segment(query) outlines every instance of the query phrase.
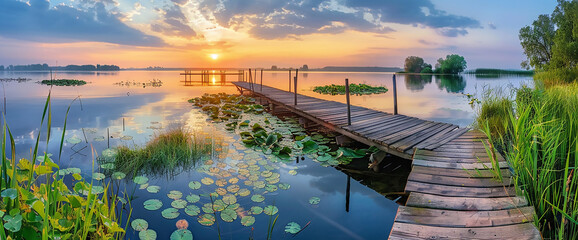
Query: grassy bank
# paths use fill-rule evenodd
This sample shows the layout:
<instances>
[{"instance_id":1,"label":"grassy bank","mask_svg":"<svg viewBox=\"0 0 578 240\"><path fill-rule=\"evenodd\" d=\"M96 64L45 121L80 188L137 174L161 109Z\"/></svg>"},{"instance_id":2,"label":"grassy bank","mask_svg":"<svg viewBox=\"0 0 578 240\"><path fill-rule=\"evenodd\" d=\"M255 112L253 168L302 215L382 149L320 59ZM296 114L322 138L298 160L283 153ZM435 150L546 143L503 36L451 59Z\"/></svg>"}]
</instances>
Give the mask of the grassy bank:
<instances>
[{"instance_id":1,"label":"grassy bank","mask_svg":"<svg viewBox=\"0 0 578 240\"><path fill-rule=\"evenodd\" d=\"M479 113L478 126L487 130L514 170L516 183L536 210L538 226L545 238L570 239L578 239L578 178L574 170L578 165L578 144L578 84L561 85L545 88L537 81L537 87L533 88L524 87L517 89L515 99L510 100L497 94L492 94L484 100Z\"/></svg>"}]
</instances>

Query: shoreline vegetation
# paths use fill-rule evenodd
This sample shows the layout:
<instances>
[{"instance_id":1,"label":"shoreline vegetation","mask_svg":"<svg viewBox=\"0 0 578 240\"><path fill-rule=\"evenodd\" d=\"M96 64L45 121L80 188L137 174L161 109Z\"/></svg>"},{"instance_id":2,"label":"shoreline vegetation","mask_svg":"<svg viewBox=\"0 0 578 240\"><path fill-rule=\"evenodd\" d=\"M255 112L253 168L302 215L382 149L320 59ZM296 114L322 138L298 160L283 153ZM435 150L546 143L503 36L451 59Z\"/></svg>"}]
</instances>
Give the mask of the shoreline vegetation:
<instances>
[{"instance_id":1,"label":"shoreline vegetation","mask_svg":"<svg viewBox=\"0 0 578 240\"><path fill-rule=\"evenodd\" d=\"M86 84L87 82L83 80L69 79L56 79L52 80L42 80L40 83L44 85L55 86L81 86Z\"/></svg>"},{"instance_id":2,"label":"shoreline vegetation","mask_svg":"<svg viewBox=\"0 0 578 240\"><path fill-rule=\"evenodd\" d=\"M486 133L496 147L504 156L512 169L516 186L534 207L536 212L534 224L538 227L544 239L578 239L578 174L574 171L578 166L578 69L576 65L578 61L578 39L576 35L578 1L567 1L561 0L551 15L543 14L529 26L520 29L519 37L527 59L521 66L536 68L533 87L524 86L512 90L510 94L505 94L503 89L485 91L475 124Z\"/></svg>"}]
</instances>

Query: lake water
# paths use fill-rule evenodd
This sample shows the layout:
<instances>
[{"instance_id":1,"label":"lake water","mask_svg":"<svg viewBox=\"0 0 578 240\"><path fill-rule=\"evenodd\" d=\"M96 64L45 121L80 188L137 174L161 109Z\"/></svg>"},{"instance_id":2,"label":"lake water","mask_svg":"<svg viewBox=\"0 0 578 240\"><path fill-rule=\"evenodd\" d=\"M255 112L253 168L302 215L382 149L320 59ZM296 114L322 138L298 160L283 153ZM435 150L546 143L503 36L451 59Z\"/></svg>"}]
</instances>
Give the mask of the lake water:
<instances>
[{"instance_id":1,"label":"lake water","mask_svg":"<svg viewBox=\"0 0 578 240\"><path fill-rule=\"evenodd\" d=\"M123 145L130 146L142 146L158 131L173 124L182 124L222 141L223 154L214 157L214 167L233 173L224 187L236 185L251 192L248 196L236 195L240 209L248 210L252 207L277 206L279 215L273 233L273 239L293 237L283 231L286 223L295 222L308 227L293 238L300 239L385 239L389 234L398 205L389 193L402 191L409 163L398 163L381 173L368 172L364 165L348 168L324 167L308 158L290 163L274 163L261 153L248 150L238 144L238 136L206 121L207 116L186 101L206 93L237 93L236 87L218 85L185 87L177 71L122 71L95 73L73 72L56 73L54 78L80 79L87 81L87 85L75 87L53 87L51 91L52 123L52 138L47 147L41 147L40 152L57 153L66 110L71 105L65 139L78 138L83 142L74 145L65 140L60 168L73 167L80 168L83 176L90 177L95 161L91 149L98 153L107 148ZM475 116L474 110L462 92L480 96L485 88L498 88L515 87L531 82L531 77L483 78L467 75L456 78L431 76L411 76L397 75L398 113L421 118L467 126L471 124ZM190 189L187 184L207 177L216 180L222 177L199 170L199 166L169 175L149 175L149 185L161 186L159 193L151 193L130 181L121 181L118 186L134 196L132 218L141 218L149 221L149 228L158 232L158 239L167 239L176 228L175 223L180 219L186 219L195 239L217 239L217 225L205 226L198 223L196 216L189 216L181 208L176 219L164 219L160 211L170 207L172 200L166 195L173 191L181 191L184 200L189 194L200 195L200 200L193 204L200 208L212 200L206 195L219 187L214 184L204 186L200 189ZM38 134L43 107L50 88L35 82L50 78L50 73L0 72L0 78L30 78L25 82L1 82L6 101L6 120L15 138L18 158L27 158ZM351 104L389 112L393 112L392 73L352 73L310 72L299 74L298 93L330 100L345 102L345 97L321 95L311 91L314 85L343 84L345 77L351 82L385 86L391 90L385 94L351 97ZM255 213L255 225L244 227L239 219L229 223L219 220L219 231L224 239L265 239L271 216ZM286 190L267 191L253 185L244 186L239 163L246 161L256 168L278 174L279 183L287 183L291 187ZM263 84L286 90L290 87L288 72L264 72ZM142 203L149 199L160 199L164 206L156 211L145 210ZM253 202L250 197L258 193L265 197L264 202ZM138 233L129 228L127 238L138 239ZM309 203L310 197L318 197L321 201L316 206ZM152 86L151 81L161 80L162 86ZM47 146L44 136L39 146ZM289 174L294 169L298 174ZM237 183L230 178L239 178ZM239 214L248 214L239 209Z\"/></svg>"}]
</instances>

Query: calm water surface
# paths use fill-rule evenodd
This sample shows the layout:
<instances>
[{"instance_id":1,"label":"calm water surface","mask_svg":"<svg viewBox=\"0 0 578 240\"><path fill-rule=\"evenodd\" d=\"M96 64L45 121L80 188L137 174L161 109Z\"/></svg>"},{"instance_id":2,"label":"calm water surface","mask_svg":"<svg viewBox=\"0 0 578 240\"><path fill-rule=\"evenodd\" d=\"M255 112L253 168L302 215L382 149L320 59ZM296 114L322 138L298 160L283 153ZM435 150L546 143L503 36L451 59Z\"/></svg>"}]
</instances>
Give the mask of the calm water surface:
<instances>
[{"instance_id":1,"label":"calm water surface","mask_svg":"<svg viewBox=\"0 0 578 240\"><path fill-rule=\"evenodd\" d=\"M273 232L274 239L294 237L284 233L284 226L290 222L296 222L303 226L309 223L308 227L294 238L299 239L385 239L389 234L398 205L384 196L387 192L402 191L404 172L393 171L380 177L352 178L348 195L347 188L348 174L331 167L323 167L307 158L302 161L284 164L268 162L266 156L243 148L238 143L238 137L206 122L206 116L186 101L206 93L237 93L234 86L204 86L184 87L177 71L122 71L107 73L84 73L80 72L56 73L55 78L81 79L90 83L77 87L52 87L53 136L47 148L42 148L41 152L57 153L66 107L71 106L65 140L74 137L84 140L78 144L65 143L60 166L81 168L83 176L90 177L93 167L92 149L99 153L104 149L121 145L142 146L159 130L173 124L184 124L200 132L209 132L212 136L222 140L225 154L214 158L215 165L220 162L223 169L234 173L239 171L237 163L253 160L262 170L266 167L279 174L280 183L290 183L290 189L267 192L260 188L243 185L243 178L236 184L251 191L251 195L237 198L241 208L247 210L254 206L277 205L279 217ZM474 112L463 92L480 96L484 88L516 87L529 82L532 77L514 77L495 79L482 79L467 75L458 78L400 75L397 79L399 113L426 119L452 123L462 126L470 125L475 117ZM218 188L214 184L195 190L188 187L190 181L199 181L204 177L219 178L194 168L166 176L149 175L149 184L162 187L158 193L150 193L129 181L122 181L119 187L134 195L132 217L145 219L158 234L158 239L167 239L176 228L175 224L178 219L186 219L195 239L217 239L217 225L207 227L197 223L197 217L187 215L181 208L179 217L169 220L161 217L161 210L170 207L172 200L166 196L172 190L182 191L183 199L190 194L201 195L201 200L194 204L200 207L211 200L205 195ZM0 78L31 78L26 82L2 82L2 90L6 97L6 121L16 138L17 157L27 158L40 128L42 109L50 88L35 82L50 78L50 73L0 72ZM299 74L298 92L302 94L345 103L345 97L320 95L311 91L313 86L329 84L343 84L345 77L351 82L392 87L392 73L344 73L316 72ZM231 223L218 222L223 239L247 239L252 235L257 239L265 239L270 217L262 213L255 216L256 222L252 227L243 227L239 219ZM352 104L389 112L393 111L392 91L385 94L366 96L351 96ZM286 90L289 86L288 72L264 72L263 84ZM143 202L154 197L164 203L160 210L152 211L143 209ZM254 194L263 194L266 200L258 204L249 198ZM127 238L138 239L138 233L129 228ZM317 206L308 203L311 197L318 197L322 200ZM150 84L151 80L162 81L162 86L156 87ZM292 170L297 170L296 176L288 173ZM39 146L47 146L44 141ZM79 100L71 101L80 95Z\"/></svg>"}]
</instances>

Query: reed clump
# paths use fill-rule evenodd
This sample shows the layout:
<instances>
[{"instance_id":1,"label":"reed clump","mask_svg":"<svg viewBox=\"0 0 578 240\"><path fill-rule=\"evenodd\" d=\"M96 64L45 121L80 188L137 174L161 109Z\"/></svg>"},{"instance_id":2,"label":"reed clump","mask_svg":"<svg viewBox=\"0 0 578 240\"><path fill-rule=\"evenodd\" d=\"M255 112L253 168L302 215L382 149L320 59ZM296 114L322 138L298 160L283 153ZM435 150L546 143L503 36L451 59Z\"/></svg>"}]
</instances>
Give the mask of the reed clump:
<instances>
[{"instance_id":1,"label":"reed clump","mask_svg":"<svg viewBox=\"0 0 578 240\"><path fill-rule=\"evenodd\" d=\"M514 169L516 183L536 210L536 223L545 238L550 239L578 239L578 177L575 169L578 165L578 84L557 85L546 88L538 81L535 88L523 87L517 90L515 100L511 101L503 97L497 97L483 102L477 124L488 123L492 135L496 145L499 145L510 165Z\"/></svg>"},{"instance_id":2,"label":"reed clump","mask_svg":"<svg viewBox=\"0 0 578 240\"><path fill-rule=\"evenodd\" d=\"M194 166L204 156L209 156L218 150L222 151L221 145L222 141L215 141L208 133L200 132L192 132L185 127L180 126L172 126L161 132L155 134L152 139L142 148L136 147L132 148L125 146L118 147L115 162L116 170L127 173L142 174L150 174L161 175L173 173L178 173L177 169L187 169Z\"/></svg>"}]
</instances>

